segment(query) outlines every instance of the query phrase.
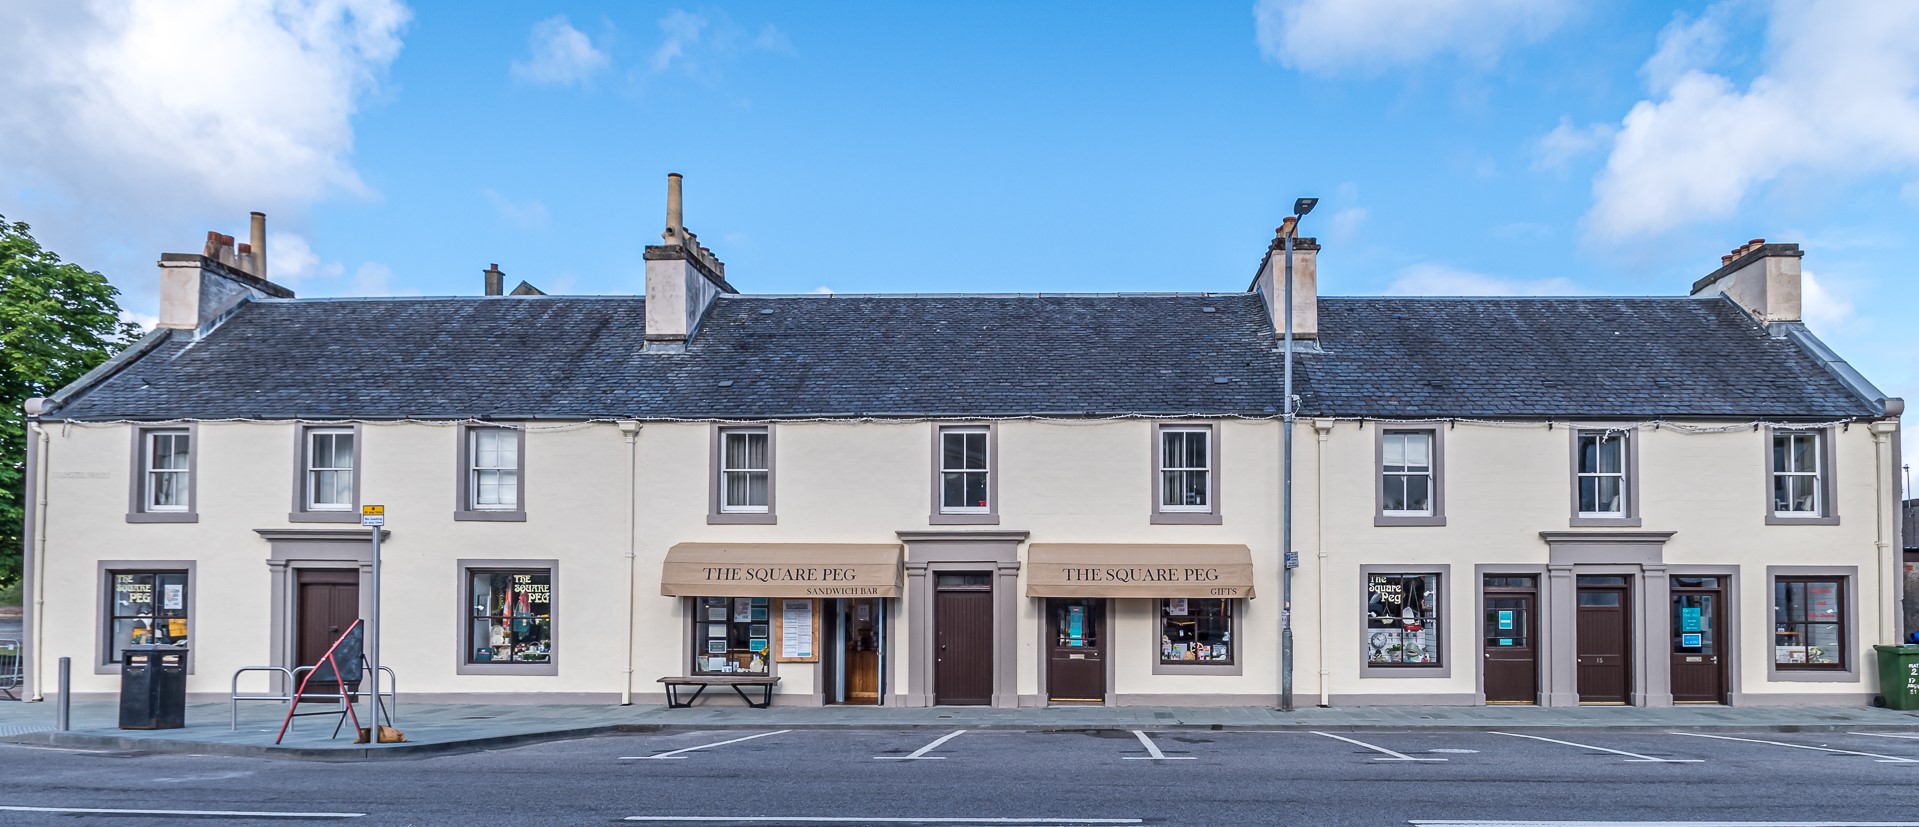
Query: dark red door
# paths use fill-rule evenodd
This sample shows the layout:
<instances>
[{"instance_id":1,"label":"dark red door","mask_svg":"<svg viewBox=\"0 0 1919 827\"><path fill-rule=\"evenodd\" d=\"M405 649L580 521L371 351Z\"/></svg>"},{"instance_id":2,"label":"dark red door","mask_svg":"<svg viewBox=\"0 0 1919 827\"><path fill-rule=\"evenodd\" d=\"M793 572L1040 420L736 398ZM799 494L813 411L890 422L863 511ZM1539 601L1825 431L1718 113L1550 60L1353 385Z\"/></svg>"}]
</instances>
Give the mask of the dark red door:
<instances>
[{"instance_id":1,"label":"dark red door","mask_svg":"<svg viewBox=\"0 0 1919 827\"><path fill-rule=\"evenodd\" d=\"M299 570L297 584L296 666L313 665L359 616L359 571L352 569L330 570ZM337 684L316 682L308 684L307 691L314 694L339 693Z\"/></svg>"},{"instance_id":2,"label":"dark red door","mask_svg":"<svg viewBox=\"0 0 1919 827\"><path fill-rule=\"evenodd\" d=\"M1106 682L1104 619L1105 609L1104 600L1096 598L1056 598L1047 600L1047 648L1048 652L1047 693L1050 702L1104 703Z\"/></svg>"},{"instance_id":3,"label":"dark red door","mask_svg":"<svg viewBox=\"0 0 1919 827\"><path fill-rule=\"evenodd\" d=\"M1535 612L1537 603L1534 576L1487 576L1484 585L1485 615L1482 630L1485 693L1487 704L1537 704L1539 691Z\"/></svg>"},{"instance_id":4,"label":"dark red door","mask_svg":"<svg viewBox=\"0 0 1919 827\"><path fill-rule=\"evenodd\" d=\"M1674 703L1722 704L1726 702L1726 666L1723 653L1724 604L1720 577L1672 577L1672 649L1670 671Z\"/></svg>"},{"instance_id":5,"label":"dark red door","mask_svg":"<svg viewBox=\"0 0 1919 827\"><path fill-rule=\"evenodd\" d=\"M1629 618L1630 596L1623 577L1581 577L1578 588L1577 631L1577 689L1580 703L1593 704L1625 704L1629 702L1630 623Z\"/></svg>"},{"instance_id":6,"label":"dark red door","mask_svg":"<svg viewBox=\"0 0 1919 827\"><path fill-rule=\"evenodd\" d=\"M957 705L989 705L992 700L993 679L992 616L993 598L989 574L941 574L936 575L934 631L935 641L934 698L936 704Z\"/></svg>"}]
</instances>

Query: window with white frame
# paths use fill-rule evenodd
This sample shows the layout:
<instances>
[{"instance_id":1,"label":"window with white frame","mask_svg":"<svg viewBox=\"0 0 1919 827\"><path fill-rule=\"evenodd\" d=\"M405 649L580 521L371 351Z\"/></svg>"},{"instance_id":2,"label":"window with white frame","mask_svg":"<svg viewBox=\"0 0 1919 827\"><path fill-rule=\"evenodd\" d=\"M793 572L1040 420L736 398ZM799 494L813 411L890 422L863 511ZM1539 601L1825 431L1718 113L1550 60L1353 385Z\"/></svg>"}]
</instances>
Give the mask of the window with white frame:
<instances>
[{"instance_id":1,"label":"window with white frame","mask_svg":"<svg viewBox=\"0 0 1919 827\"><path fill-rule=\"evenodd\" d=\"M1776 517L1805 517L1822 515L1825 504L1822 498L1820 433L1815 431L1783 431L1772 434L1772 511Z\"/></svg>"},{"instance_id":2,"label":"window with white frame","mask_svg":"<svg viewBox=\"0 0 1919 827\"><path fill-rule=\"evenodd\" d=\"M1576 471L1578 490L1578 514L1583 517L1619 517L1627 514L1627 466L1626 435L1615 431L1581 432L1578 437L1578 467Z\"/></svg>"},{"instance_id":3,"label":"window with white frame","mask_svg":"<svg viewBox=\"0 0 1919 827\"><path fill-rule=\"evenodd\" d=\"M1382 436L1381 451L1382 496L1381 507L1386 516L1423 516L1433 514L1433 435L1429 430L1411 431L1385 431Z\"/></svg>"},{"instance_id":4,"label":"window with white frame","mask_svg":"<svg viewBox=\"0 0 1919 827\"><path fill-rule=\"evenodd\" d=\"M1168 512L1207 512L1211 510L1212 494L1211 428L1206 426L1166 426L1161 429L1159 460L1161 481L1160 510Z\"/></svg>"},{"instance_id":5,"label":"window with white frame","mask_svg":"<svg viewBox=\"0 0 1919 827\"><path fill-rule=\"evenodd\" d=\"M520 480L519 475L519 433L513 430L501 428L475 428L468 431L469 447L469 508L478 511L512 511L519 507Z\"/></svg>"},{"instance_id":6,"label":"window with white frame","mask_svg":"<svg viewBox=\"0 0 1919 827\"><path fill-rule=\"evenodd\" d=\"M768 513L770 501L770 452L769 432L764 428L726 429L721 432L721 446L720 511L730 513Z\"/></svg>"},{"instance_id":7,"label":"window with white frame","mask_svg":"<svg viewBox=\"0 0 1919 827\"><path fill-rule=\"evenodd\" d=\"M351 428L316 428L306 431L305 471L306 509L313 511L347 511L354 506L354 478L355 434Z\"/></svg>"},{"instance_id":8,"label":"window with white frame","mask_svg":"<svg viewBox=\"0 0 1919 827\"><path fill-rule=\"evenodd\" d=\"M991 464L989 430L983 426L956 426L940 428L940 512L955 514L985 514L991 511L989 479Z\"/></svg>"},{"instance_id":9,"label":"window with white frame","mask_svg":"<svg viewBox=\"0 0 1919 827\"><path fill-rule=\"evenodd\" d=\"M153 430L146 432L143 449L144 509L151 512L185 512L189 510L190 470L190 433L185 430Z\"/></svg>"}]
</instances>

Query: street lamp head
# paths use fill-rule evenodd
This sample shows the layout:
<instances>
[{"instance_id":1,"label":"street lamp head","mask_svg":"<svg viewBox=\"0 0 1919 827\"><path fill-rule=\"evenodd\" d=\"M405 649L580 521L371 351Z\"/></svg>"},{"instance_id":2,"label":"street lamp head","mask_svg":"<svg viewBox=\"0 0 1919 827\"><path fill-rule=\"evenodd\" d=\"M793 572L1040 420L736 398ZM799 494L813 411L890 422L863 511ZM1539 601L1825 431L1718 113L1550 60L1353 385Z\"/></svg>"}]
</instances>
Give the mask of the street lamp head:
<instances>
[{"instance_id":1,"label":"street lamp head","mask_svg":"<svg viewBox=\"0 0 1919 827\"><path fill-rule=\"evenodd\" d=\"M1296 199L1293 211L1295 215L1303 217L1312 211L1316 205L1318 200L1317 198L1304 197Z\"/></svg>"}]
</instances>

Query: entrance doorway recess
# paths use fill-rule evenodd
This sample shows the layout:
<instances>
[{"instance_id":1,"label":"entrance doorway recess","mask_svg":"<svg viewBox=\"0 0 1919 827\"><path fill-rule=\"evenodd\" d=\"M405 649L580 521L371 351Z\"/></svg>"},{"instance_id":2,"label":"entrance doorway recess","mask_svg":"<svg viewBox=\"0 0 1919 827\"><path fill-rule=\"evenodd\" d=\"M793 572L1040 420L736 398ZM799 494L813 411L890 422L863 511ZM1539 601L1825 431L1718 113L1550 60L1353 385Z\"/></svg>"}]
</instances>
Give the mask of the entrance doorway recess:
<instances>
[{"instance_id":1,"label":"entrance doorway recess","mask_svg":"<svg viewBox=\"0 0 1919 827\"><path fill-rule=\"evenodd\" d=\"M1051 598L1046 600L1047 699L1052 703L1104 703L1106 692L1106 608L1104 598Z\"/></svg>"},{"instance_id":2,"label":"entrance doorway recess","mask_svg":"<svg viewBox=\"0 0 1919 827\"><path fill-rule=\"evenodd\" d=\"M884 600L873 598L829 600L824 613L825 661L822 665L825 684L825 704L879 705L883 696L882 655L885 645Z\"/></svg>"},{"instance_id":3,"label":"entrance doorway recess","mask_svg":"<svg viewBox=\"0 0 1919 827\"><path fill-rule=\"evenodd\" d=\"M1727 660L1723 635L1726 617L1724 578L1712 576L1672 576L1671 581L1671 683L1674 703L1723 704L1727 702Z\"/></svg>"},{"instance_id":4,"label":"entrance doorway recess","mask_svg":"<svg viewBox=\"0 0 1919 827\"><path fill-rule=\"evenodd\" d=\"M1628 703L1631 683L1631 596L1628 576L1582 575L1577 578L1577 691L1580 704L1623 705Z\"/></svg>"},{"instance_id":5,"label":"entrance doorway recess","mask_svg":"<svg viewBox=\"0 0 1919 827\"><path fill-rule=\"evenodd\" d=\"M1486 575L1482 581L1484 613L1482 630L1483 676L1486 704L1537 704L1539 696L1539 659L1537 634L1538 578L1533 575Z\"/></svg>"},{"instance_id":6,"label":"entrance doorway recess","mask_svg":"<svg viewBox=\"0 0 1919 827\"><path fill-rule=\"evenodd\" d=\"M360 574L357 569L300 569L297 574L296 615L296 666L311 665L318 660L348 627L359 618L359 590ZM308 690L315 694L339 694L338 684L331 682L315 682L308 685Z\"/></svg>"},{"instance_id":7,"label":"entrance doorway recess","mask_svg":"<svg viewBox=\"0 0 1919 827\"><path fill-rule=\"evenodd\" d=\"M989 572L940 572L935 574L934 659L934 702L943 705L987 705L993 702L993 574Z\"/></svg>"}]
</instances>

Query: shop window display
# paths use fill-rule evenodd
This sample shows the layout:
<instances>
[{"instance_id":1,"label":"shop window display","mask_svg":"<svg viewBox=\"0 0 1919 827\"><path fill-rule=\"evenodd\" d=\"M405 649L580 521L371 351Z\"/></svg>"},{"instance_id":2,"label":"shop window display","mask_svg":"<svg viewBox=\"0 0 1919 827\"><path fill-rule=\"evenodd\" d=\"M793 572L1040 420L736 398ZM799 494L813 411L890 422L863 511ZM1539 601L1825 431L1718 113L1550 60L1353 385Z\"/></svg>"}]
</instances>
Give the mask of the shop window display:
<instances>
[{"instance_id":1,"label":"shop window display","mask_svg":"<svg viewBox=\"0 0 1919 827\"><path fill-rule=\"evenodd\" d=\"M1441 662L1438 629L1438 574L1374 574L1367 577L1367 598L1368 602L1366 632L1367 662L1375 666L1437 665Z\"/></svg>"},{"instance_id":2,"label":"shop window display","mask_svg":"<svg viewBox=\"0 0 1919 827\"><path fill-rule=\"evenodd\" d=\"M1775 639L1775 664L1780 668L1803 669L1843 669L1844 609L1842 582L1834 579L1794 579L1780 578L1774 583Z\"/></svg>"},{"instance_id":3,"label":"shop window display","mask_svg":"<svg viewBox=\"0 0 1919 827\"><path fill-rule=\"evenodd\" d=\"M1232 600L1174 598L1159 600L1161 619L1160 663L1165 664L1203 664L1229 665L1233 663L1231 624Z\"/></svg>"},{"instance_id":4,"label":"shop window display","mask_svg":"<svg viewBox=\"0 0 1919 827\"><path fill-rule=\"evenodd\" d=\"M767 674L770 655L770 607L768 598L708 598L695 599L693 670L695 674Z\"/></svg>"},{"instance_id":5,"label":"shop window display","mask_svg":"<svg viewBox=\"0 0 1919 827\"><path fill-rule=\"evenodd\" d=\"M120 663L122 649L129 646L151 644L185 646L189 644L187 578L186 572L116 572L109 575L112 590L109 621L110 637L107 648L107 662Z\"/></svg>"},{"instance_id":6,"label":"shop window display","mask_svg":"<svg viewBox=\"0 0 1919 827\"><path fill-rule=\"evenodd\" d=\"M552 573L543 571L474 571L470 578L471 634L468 663L546 663L552 660L554 653L552 634Z\"/></svg>"}]
</instances>

